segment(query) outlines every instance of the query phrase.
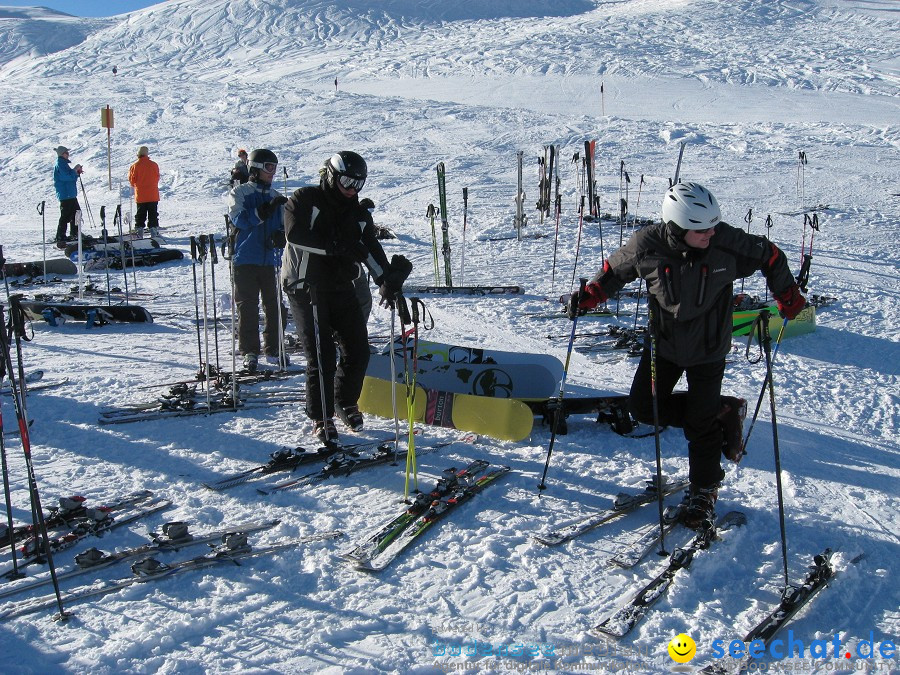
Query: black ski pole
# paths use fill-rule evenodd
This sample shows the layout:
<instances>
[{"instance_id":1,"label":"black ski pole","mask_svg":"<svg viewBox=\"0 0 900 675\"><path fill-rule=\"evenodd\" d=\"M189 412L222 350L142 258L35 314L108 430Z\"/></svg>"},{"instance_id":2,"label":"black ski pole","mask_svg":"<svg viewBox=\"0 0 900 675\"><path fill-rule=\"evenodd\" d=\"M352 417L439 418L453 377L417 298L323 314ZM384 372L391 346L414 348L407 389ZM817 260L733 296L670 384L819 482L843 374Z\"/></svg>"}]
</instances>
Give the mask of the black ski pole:
<instances>
[{"instance_id":1,"label":"black ski pole","mask_svg":"<svg viewBox=\"0 0 900 675\"><path fill-rule=\"evenodd\" d=\"M198 246L196 238L190 235L190 244L192 261L192 270L193 286L195 302L195 318L197 338L199 369L200 378L204 383L208 378L209 373L205 372L203 358L200 330L199 301L199 295L196 270L197 262Z\"/></svg>"},{"instance_id":2,"label":"black ski pole","mask_svg":"<svg viewBox=\"0 0 900 675\"><path fill-rule=\"evenodd\" d=\"M663 496L664 490L661 462L661 454L657 370L657 352L656 345L657 331L655 321L656 317L652 307L652 299L648 299L648 337L650 354L651 376L651 392L654 427L656 470L656 479L658 510L660 531L659 539L660 543L659 556L668 556L664 541L665 533Z\"/></svg>"},{"instance_id":3,"label":"black ski pole","mask_svg":"<svg viewBox=\"0 0 900 675\"><path fill-rule=\"evenodd\" d=\"M30 437L28 423L24 410L22 395L14 378L10 351L10 347L5 331L0 330L0 358L4 359L6 368L10 383L11 395L16 416L24 455L33 512L36 517L36 550L39 554L42 546L46 556L56 596L59 612L56 618L63 621L69 617L64 609L50 544L49 537L43 512L31 455ZM0 307L0 327L4 324L2 307Z\"/></svg>"},{"instance_id":4,"label":"black ski pole","mask_svg":"<svg viewBox=\"0 0 900 675\"><path fill-rule=\"evenodd\" d=\"M198 257L201 263L203 308L203 354L201 358L202 368L207 375L207 378L211 377L211 373L209 357L208 303L208 298L206 278L206 262L208 255L208 238L206 234L198 236L197 241ZM208 385L206 389L207 406L209 409L211 392ZM236 407L238 402L232 400L232 404Z\"/></svg>"},{"instance_id":5,"label":"black ski pole","mask_svg":"<svg viewBox=\"0 0 900 675\"><path fill-rule=\"evenodd\" d=\"M110 262L108 244L108 233L106 228L105 215L105 205L102 205L100 210L101 233L104 249L104 265L106 277L107 293L107 305L112 306L111 297L111 286L109 270Z\"/></svg>"},{"instance_id":6,"label":"black ski pole","mask_svg":"<svg viewBox=\"0 0 900 675\"><path fill-rule=\"evenodd\" d=\"M766 378L768 386L772 424L776 486L778 501L785 590L787 589L789 582L785 517L782 482L780 453L777 430L776 407L774 385L772 373L773 359L771 351L771 336L769 332L769 311L765 309L760 312L760 320L759 325L761 333L760 339L763 345L766 361Z\"/></svg>"},{"instance_id":7,"label":"black ski pole","mask_svg":"<svg viewBox=\"0 0 900 675\"><path fill-rule=\"evenodd\" d=\"M579 208L579 222L573 269L572 279L570 283L570 289L574 286L577 270L578 258L580 249L580 245L584 219L584 206L585 198L583 194L580 199Z\"/></svg>"},{"instance_id":8,"label":"black ski pole","mask_svg":"<svg viewBox=\"0 0 900 675\"><path fill-rule=\"evenodd\" d=\"M546 488L546 479L552 453L561 419L565 419L564 401L565 385L575 338L578 320L577 306L574 314L571 318L572 325L564 368L559 390L555 405L556 409L554 414L550 440L541 481L538 487L539 497ZM587 278L580 278L579 298L584 294L587 283Z\"/></svg>"},{"instance_id":9,"label":"black ski pole","mask_svg":"<svg viewBox=\"0 0 900 675\"><path fill-rule=\"evenodd\" d=\"M747 228L746 230L747 234L750 234L750 229L753 217L752 208L749 208L747 213L744 218L744 220L747 224ZM745 278L742 277L741 282L741 294L745 293L744 292L745 282Z\"/></svg>"},{"instance_id":10,"label":"black ski pole","mask_svg":"<svg viewBox=\"0 0 900 675\"><path fill-rule=\"evenodd\" d=\"M208 234L209 250L211 264L210 268L211 272L211 287L213 312L214 340L214 345L216 364L216 370L217 376L221 371L219 357L218 328L217 305L217 297L215 279L215 267L218 263L218 258L214 234Z\"/></svg>"},{"instance_id":11,"label":"black ski pole","mask_svg":"<svg viewBox=\"0 0 900 675\"><path fill-rule=\"evenodd\" d=\"M233 259L234 257L235 237L235 229L228 215L225 213L226 233L226 237L222 244L222 254L229 264L230 289L231 295L229 301L231 317L231 378L232 400L237 401L237 377L236 354L236 339L235 292L234 267Z\"/></svg>"},{"instance_id":12,"label":"black ski pole","mask_svg":"<svg viewBox=\"0 0 900 675\"><path fill-rule=\"evenodd\" d=\"M125 289L125 303L128 304L129 300L129 291L125 250L124 247L124 237L122 225L121 206L117 204L117 208L114 217L114 222L118 227L119 249L123 273ZM132 247L132 268L135 291L137 290L136 277L135 269L136 265L133 246Z\"/></svg>"},{"instance_id":13,"label":"black ski pole","mask_svg":"<svg viewBox=\"0 0 900 675\"><path fill-rule=\"evenodd\" d=\"M758 417L768 384L769 370L768 367L749 426L744 437L741 449L741 457L747 454L747 445ZM785 318L779 331L774 348L772 351L770 362L774 364L788 322L788 318ZM751 328L748 340L747 351L748 357L753 338L757 331L756 325L760 320L759 315ZM755 363L759 359L752 361Z\"/></svg>"},{"instance_id":14,"label":"black ski pole","mask_svg":"<svg viewBox=\"0 0 900 675\"><path fill-rule=\"evenodd\" d=\"M318 375L321 406L321 412L323 427L325 438L324 444L330 447L333 443L329 429L326 398L326 388L324 374L325 369L323 361L322 343L320 332L320 320L318 308L318 295L315 285L310 285L309 291L312 309L314 333L316 352L316 364L315 369ZM312 373L313 368L311 363L307 363L307 380Z\"/></svg>"},{"instance_id":15,"label":"black ski pole","mask_svg":"<svg viewBox=\"0 0 900 675\"><path fill-rule=\"evenodd\" d=\"M43 262L43 270L44 282L46 283L47 279L46 252L46 246L47 242L46 237L45 212L45 201L42 200L37 206L37 211L42 220L42 240Z\"/></svg>"}]
</instances>

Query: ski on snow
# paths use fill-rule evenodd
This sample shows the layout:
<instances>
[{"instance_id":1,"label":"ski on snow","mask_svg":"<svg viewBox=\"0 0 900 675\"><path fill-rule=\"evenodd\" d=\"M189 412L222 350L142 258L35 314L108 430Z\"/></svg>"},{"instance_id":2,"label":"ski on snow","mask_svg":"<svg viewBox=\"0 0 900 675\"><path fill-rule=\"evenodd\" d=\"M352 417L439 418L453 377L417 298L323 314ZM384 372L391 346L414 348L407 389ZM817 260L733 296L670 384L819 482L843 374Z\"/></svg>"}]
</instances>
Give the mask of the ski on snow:
<instances>
[{"instance_id":1,"label":"ski on snow","mask_svg":"<svg viewBox=\"0 0 900 675\"><path fill-rule=\"evenodd\" d=\"M408 526L436 500L446 495L449 491L474 473L480 471L489 466L488 462L481 460L476 460L463 470L458 470L454 467L445 470L432 491L428 493L424 492L417 494L408 508L370 534L353 549L339 555L338 557L348 562L361 563L371 559L382 551Z\"/></svg>"},{"instance_id":2,"label":"ski on snow","mask_svg":"<svg viewBox=\"0 0 900 675\"><path fill-rule=\"evenodd\" d=\"M583 534L605 523L629 513L642 506L654 502L659 498L655 479L649 481L643 492L635 495L620 493L609 508L585 517L571 524L546 532L534 535L535 540L545 545L552 546L558 545ZM688 479L679 479L669 482L663 477L663 493L664 497L686 488L689 484Z\"/></svg>"},{"instance_id":3,"label":"ski on snow","mask_svg":"<svg viewBox=\"0 0 900 675\"><path fill-rule=\"evenodd\" d=\"M161 511L172 506L168 500L157 500L150 503L125 512L117 517L106 512L97 516L103 516L99 520L85 521L78 524L69 531L49 538L49 546L52 553L69 548L88 536L101 536L111 530ZM42 538L32 537L25 541L20 550L24 557L18 563L18 569L34 563L43 563L47 559L43 556L44 544ZM8 570L0 575L8 578L13 570Z\"/></svg>"},{"instance_id":4,"label":"ski on snow","mask_svg":"<svg viewBox=\"0 0 900 675\"><path fill-rule=\"evenodd\" d=\"M296 393L282 393L278 395L246 401L233 401L227 398L217 397L212 398L208 405L205 400L197 401L189 401L190 406L171 409L143 410L112 410L101 413L97 423L104 425L154 420L188 416L207 415L223 412L237 412L246 410L267 408L276 405L288 405L304 401L305 397Z\"/></svg>"},{"instance_id":5,"label":"ski on snow","mask_svg":"<svg viewBox=\"0 0 900 675\"><path fill-rule=\"evenodd\" d=\"M444 497L433 501L429 507L413 522L405 528L385 547L378 553L372 557L355 563L358 569L375 572L384 570L400 553L411 545L432 525L451 511L466 502L483 489L511 470L509 466L502 466L483 472L474 473L457 482L456 486Z\"/></svg>"},{"instance_id":6,"label":"ski on snow","mask_svg":"<svg viewBox=\"0 0 900 675\"><path fill-rule=\"evenodd\" d=\"M272 484L256 490L261 494L268 495L288 489L292 489L319 483L336 476L346 476L359 470L392 462L395 456L395 449L393 444L389 442L383 442L377 446L373 452L367 456L355 452L351 449L341 451L331 456L322 468L306 475ZM477 441L478 435L469 433L450 441L445 441L423 447L417 446L416 451L417 456L421 456L458 442L473 443Z\"/></svg>"},{"instance_id":7,"label":"ski on snow","mask_svg":"<svg viewBox=\"0 0 900 675\"><path fill-rule=\"evenodd\" d=\"M291 448L284 447L271 454L268 462L214 481L203 484L206 488L217 491L227 489L273 473L282 472L291 472L304 465L320 460L326 461L336 453L377 446L385 443L386 439L381 439L350 444L324 446L312 451L307 450L301 447Z\"/></svg>"},{"instance_id":8,"label":"ski on snow","mask_svg":"<svg viewBox=\"0 0 900 675\"><path fill-rule=\"evenodd\" d=\"M727 659L707 666L699 672L723 675L745 672L752 659L750 645L755 641L761 641L767 649L774 636L820 591L825 588L835 573L831 563L832 550L826 548L821 554L815 555L806 577L800 585L789 585L784 591L779 605L767 616L746 634L743 640L747 652L740 659ZM850 563L857 563L863 556L857 556Z\"/></svg>"},{"instance_id":9,"label":"ski on snow","mask_svg":"<svg viewBox=\"0 0 900 675\"><path fill-rule=\"evenodd\" d=\"M165 564L150 558L136 562L132 566L133 576L110 582L100 586L85 586L62 595L62 604L69 605L94 597L110 594L135 584L158 580L184 572L229 563L240 566L240 561L262 556L271 555L310 542L336 538L343 536L342 532L334 531L299 538L293 541L254 549L247 543L246 536L242 534L228 535L222 544L214 548L207 554L172 564ZM9 603L5 609L0 609L0 618L5 619L17 617L57 605L57 598L55 594L23 602ZM62 619L67 617L56 617Z\"/></svg>"},{"instance_id":10,"label":"ski on snow","mask_svg":"<svg viewBox=\"0 0 900 675\"><path fill-rule=\"evenodd\" d=\"M62 527L73 527L82 521L92 518L92 512L86 505L86 498L79 495L59 499L60 505L51 509L44 517L45 526L50 530ZM152 496L152 491L140 491L126 497L120 498L96 508L108 511L120 510L146 500ZM16 543L34 535L34 524L15 526L12 532L12 541ZM0 546L10 543L9 529L5 524L0 526Z\"/></svg>"},{"instance_id":11,"label":"ski on snow","mask_svg":"<svg viewBox=\"0 0 900 675\"><path fill-rule=\"evenodd\" d=\"M655 548L659 541L659 522L651 522L630 533L637 534L637 539L626 544L622 544L610 559L610 563L623 568L628 568L636 566L647 555ZM682 504L678 504L667 507L664 516L663 532L666 537L681 524L680 520L683 514Z\"/></svg>"},{"instance_id":12,"label":"ski on snow","mask_svg":"<svg viewBox=\"0 0 900 675\"><path fill-rule=\"evenodd\" d=\"M56 578L59 581L90 573L95 570L103 569L121 561L161 551L177 551L188 547L220 540L229 535L239 533L248 534L273 528L279 524L280 520L265 521L246 523L225 529L194 535L188 532L186 524L181 522L172 522L164 525L162 533L150 533L151 542L140 546L109 553L105 553L95 548L90 548L75 556L76 568L65 572L57 571ZM46 578L37 579L0 592L0 599L37 588L52 582L53 578L47 574Z\"/></svg>"},{"instance_id":13,"label":"ski on snow","mask_svg":"<svg viewBox=\"0 0 900 675\"><path fill-rule=\"evenodd\" d=\"M709 547L718 537L718 532L742 525L746 522L746 517L742 512L730 511L723 516L714 524L710 523L698 532L686 546L675 549L671 555L668 564L659 574L636 593L628 603L594 627L593 632L617 638L624 637L640 622L654 604L667 592L679 570L689 568L696 553Z\"/></svg>"}]
</instances>

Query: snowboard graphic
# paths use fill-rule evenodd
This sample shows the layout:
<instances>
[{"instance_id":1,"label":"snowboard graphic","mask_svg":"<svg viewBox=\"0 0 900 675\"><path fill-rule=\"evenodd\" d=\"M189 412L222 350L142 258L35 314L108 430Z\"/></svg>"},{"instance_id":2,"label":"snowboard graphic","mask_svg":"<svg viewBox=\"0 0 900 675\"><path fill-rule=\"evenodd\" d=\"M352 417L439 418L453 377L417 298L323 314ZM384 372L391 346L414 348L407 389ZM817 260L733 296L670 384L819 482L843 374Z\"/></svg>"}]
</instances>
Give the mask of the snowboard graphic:
<instances>
[{"instance_id":1,"label":"snowboard graphic","mask_svg":"<svg viewBox=\"0 0 900 675\"><path fill-rule=\"evenodd\" d=\"M527 438L531 432L533 421L532 411L527 405L517 400L469 395L423 388L417 384L415 394L415 421L441 427L468 431L502 440L518 441ZM359 401L360 411L388 418L393 418L392 402L392 388L390 381L366 375ZM407 419L406 386L398 383L393 386L393 390L396 394L399 418Z\"/></svg>"},{"instance_id":2,"label":"snowboard graphic","mask_svg":"<svg viewBox=\"0 0 900 675\"><path fill-rule=\"evenodd\" d=\"M91 322L98 325L109 323L131 323L135 322L152 323L153 319L149 312L143 307L135 305L92 305L84 304L43 302L23 300L19 303L31 320L46 321L53 326L59 318L80 322Z\"/></svg>"},{"instance_id":3,"label":"snowboard graphic","mask_svg":"<svg viewBox=\"0 0 900 675\"><path fill-rule=\"evenodd\" d=\"M529 364L484 364L447 362L428 360L419 358L416 370L416 382L426 388L456 393L498 398L531 399L545 399L553 395L558 387L558 381L551 372L542 366ZM370 356L367 374L385 380L391 380L391 356L374 354ZM402 356L393 357L397 383L404 382L404 364Z\"/></svg>"}]
</instances>

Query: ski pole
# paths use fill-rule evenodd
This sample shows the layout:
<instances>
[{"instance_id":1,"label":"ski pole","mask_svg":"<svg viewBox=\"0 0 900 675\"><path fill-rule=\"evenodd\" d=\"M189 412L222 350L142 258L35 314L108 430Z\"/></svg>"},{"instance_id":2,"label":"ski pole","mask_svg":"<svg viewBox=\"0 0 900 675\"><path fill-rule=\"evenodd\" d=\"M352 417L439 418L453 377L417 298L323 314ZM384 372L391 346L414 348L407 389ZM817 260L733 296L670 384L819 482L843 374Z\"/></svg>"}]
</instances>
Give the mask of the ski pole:
<instances>
[{"instance_id":1,"label":"ski pole","mask_svg":"<svg viewBox=\"0 0 900 675\"><path fill-rule=\"evenodd\" d=\"M776 407L774 385L772 372L773 358L771 351L771 336L769 332L769 311L765 309L760 312L759 328L761 333L760 338L763 345L766 361L766 378L768 386L772 424L776 486L778 500L781 541L785 590L787 589L789 582L785 518L783 494L780 453L777 430Z\"/></svg>"},{"instance_id":2,"label":"ski pole","mask_svg":"<svg viewBox=\"0 0 900 675\"><path fill-rule=\"evenodd\" d=\"M231 293L230 301L231 321L231 363L232 367L231 378L232 400L237 402L237 388L236 347L236 325L234 296L235 292L234 267L233 261L234 255L234 228L229 216L225 213L226 231L226 238L222 245L222 249L223 257L228 260L229 264L230 287Z\"/></svg>"},{"instance_id":3,"label":"ski pole","mask_svg":"<svg viewBox=\"0 0 900 675\"><path fill-rule=\"evenodd\" d=\"M198 249L198 254L201 264L203 307L203 325L204 349L202 359L203 363L202 367L205 373L210 374L209 347L208 313L206 273L206 263L208 252L208 238L205 234L199 236L197 241ZM208 385L206 389L207 408L209 409L211 392ZM237 401L233 401L233 405L237 407Z\"/></svg>"},{"instance_id":4,"label":"ski pole","mask_svg":"<svg viewBox=\"0 0 900 675\"><path fill-rule=\"evenodd\" d=\"M106 228L105 215L105 205L102 205L100 209L101 235L104 247L104 266L106 278L107 292L107 305L111 307L111 286L109 270L110 262L108 254L108 233Z\"/></svg>"},{"instance_id":5,"label":"ski pole","mask_svg":"<svg viewBox=\"0 0 900 675\"><path fill-rule=\"evenodd\" d=\"M215 267L218 263L218 258L215 239L213 234L208 234L210 260L212 305L213 309L214 345L216 364L216 370L217 376L221 371L219 356L218 329L219 328L217 312L217 296L215 280Z\"/></svg>"},{"instance_id":6,"label":"ski pole","mask_svg":"<svg viewBox=\"0 0 900 675\"><path fill-rule=\"evenodd\" d=\"M319 383L321 406L321 413L326 446L332 446L332 441L329 429L327 411L323 356L320 329L318 305L318 297L315 285L310 285L309 290L312 309L317 362L316 367ZM307 378L308 381L312 368L312 364L307 364L308 367Z\"/></svg>"},{"instance_id":7,"label":"ski pole","mask_svg":"<svg viewBox=\"0 0 900 675\"><path fill-rule=\"evenodd\" d=\"M750 234L750 229L753 216L752 212L752 208L749 208L747 213L744 218L744 220L747 224L747 228L746 230L747 234ZM745 293L744 292L745 278L742 277L741 282L741 294Z\"/></svg>"},{"instance_id":8,"label":"ski pole","mask_svg":"<svg viewBox=\"0 0 900 675\"><path fill-rule=\"evenodd\" d=\"M659 556L669 555L665 548L665 526L664 522L663 481L661 461L660 425L659 418L657 368L657 354L656 345L657 331L655 323L655 315L652 309L652 300L648 300L648 338L650 355L651 375L651 388L652 410L654 425L657 497L660 533L659 537L660 545Z\"/></svg>"},{"instance_id":9,"label":"ski pole","mask_svg":"<svg viewBox=\"0 0 900 675\"><path fill-rule=\"evenodd\" d=\"M558 243L559 228L561 216L561 195L557 194L555 201L555 222L556 220L552 263L551 282L551 297L555 295L555 274L557 257Z\"/></svg>"},{"instance_id":10,"label":"ski pole","mask_svg":"<svg viewBox=\"0 0 900 675\"><path fill-rule=\"evenodd\" d=\"M574 287L574 284L576 275L579 252L584 219L584 206L585 198L583 194L580 198L579 211L579 223L576 246L575 253L575 259L573 269L572 279L570 283L570 288ZM601 233L602 231L602 225L601 227Z\"/></svg>"},{"instance_id":11,"label":"ski pole","mask_svg":"<svg viewBox=\"0 0 900 675\"><path fill-rule=\"evenodd\" d=\"M463 187L463 199L464 205L462 234L461 257L460 280L460 284L464 286L465 260L465 248L466 240L467 218L468 192L468 187Z\"/></svg>"},{"instance_id":12,"label":"ski pole","mask_svg":"<svg viewBox=\"0 0 900 675\"><path fill-rule=\"evenodd\" d=\"M410 299L411 310L410 319L412 327L411 331L413 336L410 357L407 361L405 351L405 376L407 387L407 408L408 432L406 475L404 493L404 499L408 500L409 490L409 478L411 472L413 476L414 489L418 492L417 467L415 449L415 434L414 430L416 386L419 332L418 327L420 319L419 306L424 310L424 304L417 296Z\"/></svg>"},{"instance_id":13,"label":"ski pole","mask_svg":"<svg viewBox=\"0 0 900 675\"><path fill-rule=\"evenodd\" d=\"M126 261L126 257L124 249L124 237L121 219L121 213L118 207L116 213L118 216L118 228L120 255L122 266L125 288L125 301L128 305L129 297L129 291L127 271ZM136 261L135 262L132 246L132 265L133 275L135 274L134 269ZM136 289L136 282L135 284L135 291Z\"/></svg>"},{"instance_id":14,"label":"ski pole","mask_svg":"<svg viewBox=\"0 0 900 675\"><path fill-rule=\"evenodd\" d=\"M45 214L45 201L42 200L37 206L37 211L42 220L42 239L43 261L43 269L44 281L46 284L47 278L47 268L46 243L47 245L46 237Z\"/></svg>"},{"instance_id":15,"label":"ski pole","mask_svg":"<svg viewBox=\"0 0 900 675\"><path fill-rule=\"evenodd\" d=\"M33 513L36 519L36 550L39 554L42 546L47 560L54 587L59 613L56 618L63 621L69 617L64 609L57 576L50 545L48 533L39 494L31 453L29 429L21 392L17 385L13 372L9 343L5 331L0 330L0 356L3 360L9 380L14 409L19 427L19 432L24 453L30 495ZM0 326L4 325L3 310L0 306ZM13 534L10 530L11 539Z\"/></svg>"},{"instance_id":16,"label":"ski pole","mask_svg":"<svg viewBox=\"0 0 900 675\"><path fill-rule=\"evenodd\" d=\"M751 435L761 408L762 402L765 395L770 371L768 366L767 370L751 421L748 428L741 447L741 457L747 454L746 449ZM785 318L779 331L774 348L769 361L769 366L774 363L789 319ZM747 348L748 354L753 337L756 333L756 325L760 320L758 316L750 330Z\"/></svg>"},{"instance_id":17,"label":"ski pole","mask_svg":"<svg viewBox=\"0 0 900 675\"><path fill-rule=\"evenodd\" d=\"M190 238L190 243L192 262L192 271L193 285L195 304L195 318L197 338L199 369L203 383L207 381L209 373L205 371L202 351L200 329L199 302L197 275L196 271L198 251L198 243L193 234Z\"/></svg>"},{"instance_id":18,"label":"ski pole","mask_svg":"<svg viewBox=\"0 0 900 675\"><path fill-rule=\"evenodd\" d=\"M436 233L435 212L435 207L433 204L429 204L426 213L426 217L430 219L433 247L434 278L435 286L440 286L440 281L439 266L438 249Z\"/></svg>"},{"instance_id":19,"label":"ski pole","mask_svg":"<svg viewBox=\"0 0 900 675\"><path fill-rule=\"evenodd\" d=\"M543 491L547 489L546 483L546 479L553 449L560 422L560 418L565 419L564 403L563 405L566 380L574 344L578 320L577 307L574 317L571 317L572 325L564 368L556 403L556 409L553 421L550 440L546 459L541 481L538 486L538 495L541 496ZM584 293L587 282L586 278L580 278L579 298Z\"/></svg>"}]
</instances>

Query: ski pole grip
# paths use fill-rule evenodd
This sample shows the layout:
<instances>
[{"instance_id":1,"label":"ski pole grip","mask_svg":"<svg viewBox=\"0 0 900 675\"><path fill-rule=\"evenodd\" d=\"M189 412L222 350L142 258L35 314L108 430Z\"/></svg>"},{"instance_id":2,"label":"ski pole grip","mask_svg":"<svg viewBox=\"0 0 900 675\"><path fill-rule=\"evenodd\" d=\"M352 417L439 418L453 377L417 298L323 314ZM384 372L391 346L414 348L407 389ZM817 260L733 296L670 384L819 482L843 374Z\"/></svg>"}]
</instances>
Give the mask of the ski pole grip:
<instances>
[{"instance_id":1,"label":"ski pole grip","mask_svg":"<svg viewBox=\"0 0 900 675\"><path fill-rule=\"evenodd\" d=\"M37 211L39 215L44 215L45 206L45 202L43 199L37 206Z\"/></svg>"},{"instance_id":2,"label":"ski pole grip","mask_svg":"<svg viewBox=\"0 0 900 675\"><path fill-rule=\"evenodd\" d=\"M191 255L192 259L196 260L197 256L197 244L196 240L194 236L190 236Z\"/></svg>"},{"instance_id":3,"label":"ski pole grip","mask_svg":"<svg viewBox=\"0 0 900 675\"><path fill-rule=\"evenodd\" d=\"M401 323L401 325L410 325L412 321L408 304L406 298L401 294L399 294L396 300L396 304Z\"/></svg>"},{"instance_id":4,"label":"ski pole grip","mask_svg":"<svg viewBox=\"0 0 900 675\"><path fill-rule=\"evenodd\" d=\"M211 264L218 264L218 260L215 241L214 238L214 234L208 234L209 244L209 248L211 260Z\"/></svg>"}]
</instances>

